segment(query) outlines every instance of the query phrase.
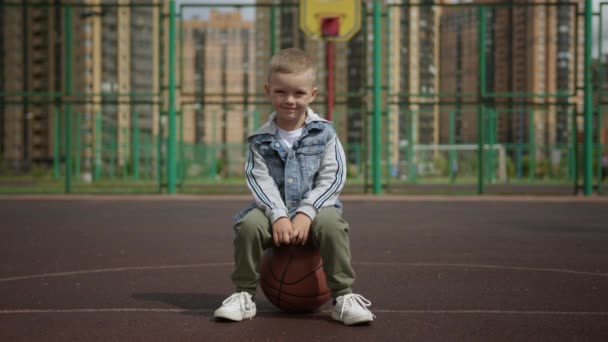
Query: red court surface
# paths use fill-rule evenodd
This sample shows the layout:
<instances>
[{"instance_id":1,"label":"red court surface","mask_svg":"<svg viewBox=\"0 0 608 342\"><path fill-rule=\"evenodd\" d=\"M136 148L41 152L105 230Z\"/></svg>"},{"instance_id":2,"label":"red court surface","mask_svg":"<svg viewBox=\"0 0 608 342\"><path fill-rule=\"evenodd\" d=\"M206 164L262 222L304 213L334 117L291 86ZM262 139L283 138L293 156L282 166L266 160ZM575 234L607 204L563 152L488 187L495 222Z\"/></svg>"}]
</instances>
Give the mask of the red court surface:
<instances>
[{"instance_id":1,"label":"red court surface","mask_svg":"<svg viewBox=\"0 0 608 342\"><path fill-rule=\"evenodd\" d=\"M233 290L229 277L232 267L232 216L249 201L244 197L179 197L0 196L0 341L608 341L608 200L600 198L452 197L392 197L379 200L364 196L344 198L345 216L349 222L353 262L357 277L354 289L370 300L377 319L369 326L347 327L331 320L328 305L315 315L295 315L278 312L259 291L257 299L259 314L254 319L238 323L211 321L212 313Z\"/></svg>"}]
</instances>

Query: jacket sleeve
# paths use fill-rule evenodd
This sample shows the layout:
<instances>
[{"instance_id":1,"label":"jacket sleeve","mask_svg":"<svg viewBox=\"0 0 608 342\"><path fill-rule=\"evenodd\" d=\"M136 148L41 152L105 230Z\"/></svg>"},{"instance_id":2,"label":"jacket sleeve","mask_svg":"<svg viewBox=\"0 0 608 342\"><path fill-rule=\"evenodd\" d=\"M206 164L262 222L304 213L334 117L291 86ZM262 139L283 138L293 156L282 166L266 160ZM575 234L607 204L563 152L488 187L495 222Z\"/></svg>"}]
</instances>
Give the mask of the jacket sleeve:
<instances>
[{"instance_id":1,"label":"jacket sleeve","mask_svg":"<svg viewBox=\"0 0 608 342\"><path fill-rule=\"evenodd\" d=\"M333 206L338 199L340 193L344 186L346 179L346 164L344 151L338 137L334 133L334 137L327 143L325 153L321 162L317 179L312 190L307 197L300 202L300 206L297 211L305 214L313 220L320 209L323 207Z\"/></svg>"},{"instance_id":2,"label":"jacket sleeve","mask_svg":"<svg viewBox=\"0 0 608 342\"><path fill-rule=\"evenodd\" d=\"M282 199L279 191L275 182L270 175L268 168L261 155L250 143L248 156L245 168L245 173L248 186L254 196L256 204L259 208L263 209L266 215L273 223L281 217L288 217L287 213L287 209Z\"/></svg>"}]
</instances>

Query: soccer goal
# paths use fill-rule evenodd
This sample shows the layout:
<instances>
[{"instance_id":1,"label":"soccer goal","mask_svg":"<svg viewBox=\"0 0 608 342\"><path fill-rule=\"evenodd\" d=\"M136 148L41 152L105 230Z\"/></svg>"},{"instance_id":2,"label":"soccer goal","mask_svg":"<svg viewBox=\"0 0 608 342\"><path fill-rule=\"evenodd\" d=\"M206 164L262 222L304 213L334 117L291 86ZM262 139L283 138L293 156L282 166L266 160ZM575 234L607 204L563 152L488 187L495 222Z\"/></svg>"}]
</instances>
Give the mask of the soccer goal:
<instances>
[{"instance_id":1,"label":"soccer goal","mask_svg":"<svg viewBox=\"0 0 608 342\"><path fill-rule=\"evenodd\" d=\"M417 144L413 146L410 158L407 158L407 147L401 151L405 152L404 169L406 173L414 171L407 167L407 163L411 161L417 175L424 177L426 176L435 177L450 175L454 173L461 177L477 177L478 161L478 144L457 144L453 145L443 144ZM507 181L507 173L506 150L503 144L484 144L484 166L486 175L490 174L492 179L502 182Z\"/></svg>"}]
</instances>

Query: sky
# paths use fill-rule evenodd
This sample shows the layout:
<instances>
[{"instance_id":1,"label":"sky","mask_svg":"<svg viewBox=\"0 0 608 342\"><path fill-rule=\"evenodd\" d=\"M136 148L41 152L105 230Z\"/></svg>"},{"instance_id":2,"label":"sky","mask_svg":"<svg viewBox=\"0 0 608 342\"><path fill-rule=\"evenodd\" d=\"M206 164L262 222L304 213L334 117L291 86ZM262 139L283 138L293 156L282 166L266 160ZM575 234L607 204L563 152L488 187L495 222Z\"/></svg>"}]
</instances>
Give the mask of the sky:
<instances>
[{"instance_id":1,"label":"sky","mask_svg":"<svg viewBox=\"0 0 608 342\"><path fill-rule=\"evenodd\" d=\"M224 5L235 4L249 4L253 5L257 2L254 0L177 0L176 2L178 6L182 4L220 4ZM194 16L198 16L201 20L205 20L208 16L211 8L203 7L184 7L184 18L189 19ZM245 8L241 9L243 16L246 20L254 20L255 11L253 7ZM219 11L233 11L235 7L221 7L219 8L215 8Z\"/></svg>"}]
</instances>

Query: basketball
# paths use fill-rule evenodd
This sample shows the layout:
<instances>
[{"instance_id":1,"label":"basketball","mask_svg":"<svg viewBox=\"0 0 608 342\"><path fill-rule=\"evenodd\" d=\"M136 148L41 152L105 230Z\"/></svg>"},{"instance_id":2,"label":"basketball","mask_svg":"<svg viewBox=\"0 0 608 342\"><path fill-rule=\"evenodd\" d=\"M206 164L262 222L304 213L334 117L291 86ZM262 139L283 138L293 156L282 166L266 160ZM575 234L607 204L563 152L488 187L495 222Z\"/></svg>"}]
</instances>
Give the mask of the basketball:
<instances>
[{"instance_id":1,"label":"basketball","mask_svg":"<svg viewBox=\"0 0 608 342\"><path fill-rule=\"evenodd\" d=\"M322 266L322 260L318 249L311 246L292 246L288 245L266 249L260 263L260 286L267 299L278 308L286 312L303 313L310 313L316 311L331 298L331 292L327 286Z\"/></svg>"}]
</instances>

